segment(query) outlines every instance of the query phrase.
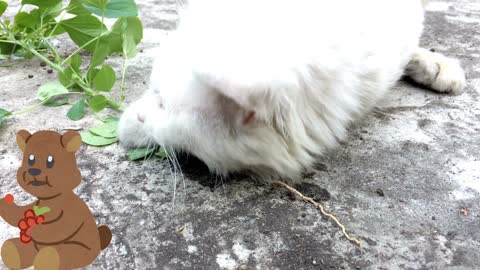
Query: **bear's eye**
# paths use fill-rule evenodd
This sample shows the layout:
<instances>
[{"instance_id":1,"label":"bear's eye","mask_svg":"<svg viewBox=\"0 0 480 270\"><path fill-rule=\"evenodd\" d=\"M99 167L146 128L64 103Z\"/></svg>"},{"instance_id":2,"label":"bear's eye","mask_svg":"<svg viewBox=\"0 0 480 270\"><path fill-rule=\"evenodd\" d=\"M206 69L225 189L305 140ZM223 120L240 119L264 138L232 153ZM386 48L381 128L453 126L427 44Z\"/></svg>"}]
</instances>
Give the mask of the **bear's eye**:
<instances>
[{"instance_id":1,"label":"bear's eye","mask_svg":"<svg viewBox=\"0 0 480 270\"><path fill-rule=\"evenodd\" d=\"M32 153L29 157L28 162L29 165L32 166L34 165L35 161L35 157Z\"/></svg>"},{"instance_id":2,"label":"bear's eye","mask_svg":"<svg viewBox=\"0 0 480 270\"><path fill-rule=\"evenodd\" d=\"M46 164L47 168L52 168L54 165L54 160L53 156L49 156L48 155Z\"/></svg>"}]
</instances>

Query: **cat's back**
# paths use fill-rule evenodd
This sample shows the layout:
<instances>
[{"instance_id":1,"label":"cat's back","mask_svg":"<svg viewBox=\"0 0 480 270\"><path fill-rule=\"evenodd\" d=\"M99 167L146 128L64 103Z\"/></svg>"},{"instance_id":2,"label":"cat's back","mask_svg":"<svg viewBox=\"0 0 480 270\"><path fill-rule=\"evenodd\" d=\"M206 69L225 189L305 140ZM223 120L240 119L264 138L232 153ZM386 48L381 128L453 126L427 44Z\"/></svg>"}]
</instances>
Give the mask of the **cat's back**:
<instances>
[{"instance_id":1,"label":"cat's back","mask_svg":"<svg viewBox=\"0 0 480 270\"><path fill-rule=\"evenodd\" d=\"M396 40L404 37L403 32L412 32L422 21L421 0L341 0L331 1L297 0L204 0L191 3L182 15L178 31L186 47L193 50L229 54L239 50L255 55L260 53L268 57L275 57L286 52L297 52L291 57L310 57L316 52L349 42L357 42L357 47L361 41L367 47L375 44L365 44L366 40L372 40L382 33L382 39Z\"/></svg>"}]
</instances>

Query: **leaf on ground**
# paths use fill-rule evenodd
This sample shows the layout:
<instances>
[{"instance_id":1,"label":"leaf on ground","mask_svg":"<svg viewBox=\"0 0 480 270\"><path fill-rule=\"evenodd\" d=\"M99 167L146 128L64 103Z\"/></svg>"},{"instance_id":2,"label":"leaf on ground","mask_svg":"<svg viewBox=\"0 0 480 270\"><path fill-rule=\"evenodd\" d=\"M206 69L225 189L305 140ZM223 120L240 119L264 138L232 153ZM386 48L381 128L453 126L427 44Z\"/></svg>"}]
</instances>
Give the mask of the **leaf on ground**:
<instances>
[{"instance_id":1,"label":"leaf on ground","mask_svg":"<svg viewBox=\"0 0 480 270\"><path fill-rule=\"evenodd\" d=\"M116 138L117 136L118 122L116 121L112 121L90 128L89 130L90 132L95 134L96 135L107 138Z\"/></svg>"},{"instance_id":2,"label":"leaf on ground","mask_svg":"<svg viewBox=\"0 0 480 270\"><path fill-rule=\"evenodd\" d=\"M51 97L59 95L68 93L68 91L61 83L57 82L47 82L39 87L36 96L39 100L44 101L45 101L51 98Z\"/></svg>"},{"instance_id":3,"label":"leaf on ground","mask_svg":"<svg viewBox=\"0 0 480 270\"><path fill-rule=\"evenodd\" d=\"M76 103L71 107L67 113L67 117L72 120L75 121L82 119L85 113L85 101L82 97L82 99Z\"/></svg>"},{"instance_id":4,"label":"leaf on ground","mask_svg":"<svg viewBox=\"0 0 480 270\"><path fill-rule=\"evenodd\" d=\"M81 133L82 141L85 143L89 145L96 146L104 146L112 144L118 141L118 138L107 138L100 136L96 135L93 133L89 131L87 131Z\"/></svg>"},{"instance_id":5,"label":"leaf on ground","mask_svg":"<svg viewBox=\"0 0 480 270\"><path fill-rule=\"evenodd\" d=\"M73 18L65 20L60 21L60 25L65 29L72 40L80 47L84 46L87 43L99 36L107 30L106 26L97 18L91 15L80 15ZM92 42L83 48L87 51L93 52L95 48L96 42Z\"/></svg>"},{"instance_id":6,"label":"leaf on ground","mask_svg":"<svg viewBox=\"0 0 480 270\"><path fill-rule=\"evenodd\" d=\"M6 117L11 115L12 113L6 110L0 108L0 126L1 126L3 122Z\"/></svg>"},{"instance_id":7,"label":"leaf on ground","mask_svg":"<svg viewBox=\"0 0 480 270\"><path fill-rule=\"evenodd\" d=\"M104 109L106 106L108 102L105 96L101 95L96 95L91 99L89 103L89 107L95 112L98 112Z\"/></svg>"},{"instance_id":8,"label":"leaf on ground","mask_svg":"<svg viewBox=\"0 0 480 270\"><path fill-rule=\"evenodd\" d=\"M120 121L120 118L116 116L112 116L107 118L106 118L104 122L106 123L111 122L116 122Z\"/></svg>"},{"instance_id":9,"label":"leaf on ground","mask_svg":"<svg viewBox=\"0 0 480 270\"><path fill-rule=\"evenodd\" d=\"M56 107L68 104L70 103L70 100L67 98L59 98L61 99L53 100L49 101L44 104L44 106L51 107Z\"/></svg>"},{"instance_id":10,"label":"leaf on ground","mask_svg":"<svg viewBox=\"0 0 480 270\"><path fill-rule=\"evenodd\" d=\"M133 161L138 160L144 158L148 158L152 156L155 152L156 149L154 148L139 148L137 149L132 149L127 152L127 155L129 159Z\"/></svg>"},{"instance_id":11,"label":"leaf on ground","mask_svg":"<svg viewBox=\"0 0 480 270\"><path fill-rule=\"evenodd\" d=\"M0 16L4 13L8 6L8 4L6 2L2 1L0 1Z\"/></svg>"},{"instance_id":12,"label":"leaf on ground","mask_svg":"<svg viewBox=\"0 0 480 270\"><path fill-rule=\"evenodd\" d=\"M160 148L155 154L155 156L160 157L158 158L164 159L169 157L169 154L162 148Z\"/></svg>"},{"instance_id":13,"label":"leaf on ground","mask_svg":"<svg viewBox=\"0 0 480 270\"><path fill-rule=\"evenodd\" d=\"M89 3L83 4L83 7L96 15L100 16L104 15L104 17L109 18L132 17L138 15L137 7L134 0L111 0L102 8L101 2L100 4Z\"/></svg>"}]
</instances>

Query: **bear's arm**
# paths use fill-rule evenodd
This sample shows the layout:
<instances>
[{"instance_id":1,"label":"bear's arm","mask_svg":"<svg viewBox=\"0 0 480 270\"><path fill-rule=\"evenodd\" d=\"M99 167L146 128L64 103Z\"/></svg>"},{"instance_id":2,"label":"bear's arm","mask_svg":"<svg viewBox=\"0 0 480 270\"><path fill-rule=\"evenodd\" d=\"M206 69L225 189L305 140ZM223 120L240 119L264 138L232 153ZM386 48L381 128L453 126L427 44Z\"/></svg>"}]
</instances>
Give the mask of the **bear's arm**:
<instances>
[{"instance_id":1,"label":"bear's arm","mask_svg":"<svg viewBox=\"0 0 480 270\"><path fill-rule=\"evenodd\" d=\"M85 214L81 214L85 211L69 211L61 210L57 216L50 221L48 220L41 224L34 226L30 231L30 235L34 241L40 244L57 244L72 238L83 228L85 221ZM91 215L89 211L88 214Z\"/></svg>"},{"instance_id":2,"label":"bear's arm","mask_svg":"<svg viewBox=\"0 0 480 270\"><path fill-rule=\"evenodd\" d=\"M33 206L36 205L36 202L23 206L16 205L15 203L7 203L6 204L5 199L1 199L0 202L0 214L3 219L9 224L12 226L17 227L19 222L24 216L25 211L29 209L33 209Z\"/></svg>"}]
</instances>

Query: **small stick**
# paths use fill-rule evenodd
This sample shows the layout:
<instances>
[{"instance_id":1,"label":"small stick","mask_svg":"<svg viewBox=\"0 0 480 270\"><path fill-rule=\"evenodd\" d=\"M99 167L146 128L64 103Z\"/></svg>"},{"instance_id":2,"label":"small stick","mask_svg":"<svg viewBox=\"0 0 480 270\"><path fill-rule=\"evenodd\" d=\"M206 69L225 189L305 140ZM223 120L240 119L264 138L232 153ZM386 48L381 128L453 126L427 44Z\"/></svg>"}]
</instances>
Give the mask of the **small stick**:
<instances>
[{"instance_id":1,"label":"small stick","mask_svg":"<svg viewBox=\"0 0 480 270\"><path fill-rule=\"evenodd\" d=\"M294 188L283 182L276 180L275 180L271 183L285 187L287 189L298 196L303 200L312 204L319 208L322 214L327 217L333 220L336 225L340 228L344 236L350 241L356 244L361 248L362 247L361 243L357 238L353 237L352 237L347 233L345 228L343 224L341 224L335 216L325 211L322 205L316 202L311 198L304 195L300 192Z\"/></svg>"}]
</instances>

